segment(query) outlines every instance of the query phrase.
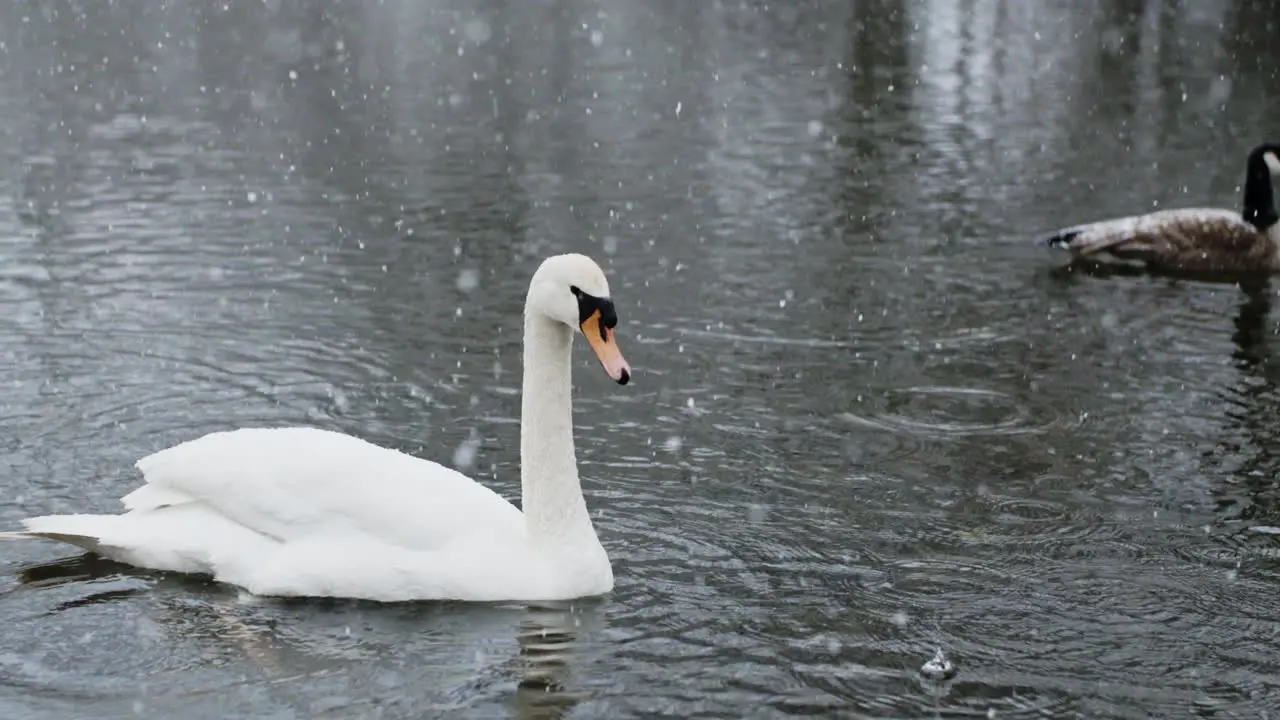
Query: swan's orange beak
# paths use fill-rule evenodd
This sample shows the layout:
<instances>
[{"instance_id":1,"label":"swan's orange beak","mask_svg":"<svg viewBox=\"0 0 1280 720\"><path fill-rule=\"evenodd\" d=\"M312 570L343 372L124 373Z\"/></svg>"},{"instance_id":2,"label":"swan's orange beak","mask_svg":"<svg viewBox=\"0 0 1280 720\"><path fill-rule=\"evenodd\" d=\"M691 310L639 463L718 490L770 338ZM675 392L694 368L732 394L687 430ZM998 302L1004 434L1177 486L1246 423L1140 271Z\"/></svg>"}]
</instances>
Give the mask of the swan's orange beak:
<instances>
[{"instance_id":1,"label":"swan's orange beak","mask_svg":"<svg viewBox=\"0 0 1280 720\"><path fill-rule=\"evenodd\" d=\"M595 353L609 377L622 386L630 381L631 371L616 342L613 329L603 324L600 310L596 310L581 323L580 327L590 346Z\"/></svg>"}]
</instances>

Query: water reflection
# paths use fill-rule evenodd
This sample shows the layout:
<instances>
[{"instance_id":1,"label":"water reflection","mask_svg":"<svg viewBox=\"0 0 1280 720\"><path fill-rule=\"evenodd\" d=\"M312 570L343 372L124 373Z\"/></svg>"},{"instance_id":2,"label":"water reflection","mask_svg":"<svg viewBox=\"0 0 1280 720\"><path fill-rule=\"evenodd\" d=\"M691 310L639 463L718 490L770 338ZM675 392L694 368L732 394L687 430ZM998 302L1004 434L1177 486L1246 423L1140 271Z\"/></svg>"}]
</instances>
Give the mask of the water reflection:
<instances>
[{"instance_id":1,"label":"water reflection","mask_svg":"<svg viewBox=\"0 0 1280 720\"><path fill-rule=\"evenodd\" d=\"M570 607L545 607L531 606L525 619L520 622L517 640L519 644L517 688L511 703L519 718L563 718L585 698L584 693L574 689L572 670L574 654L579 651L576 628L580 628L584 619L594 620L594 612L576 612Z\"/></svg>"},{"instance_id":2,"label":"water reflection","mask_svg":"<svg viewBox=\"0 0 1280 720\"><path fill-rule=\"evenodd\" d=\"M316 707L308 689L317 680L353 687L373 679L383 701L415 706L422 701L413 685L431 679L453 710L502 704L520 718L560 718L588 697L573 669L585 662L582 636L597 636L603 629L595 602L478 608L455 604L383 606L345 601L270 600L237 595L197 579L177 577L158 579L120 564L88 555L25 567L19 574L19 582L31 591L63 588L73 596L47 608L46 616L53 618L94 606L135 601L144 595L159 599L133 621L140 638L148 645L193 644L188 653L197 666L235 665L249 668L271 692L296 707ZM157 711L219 690L181 681L182 690L143 691L148 710ZM353 696L336 696L319 716L341 716L366 704ZM463 659L463 674L428 659L433 646L447 647L449 655ZM421 653L404 653L402 635L418 636ZM51 666L47 680L59 683L63 673ZM166 673L182 672L195 667L184 661ZM376 672L360 671L355 663L374 663ZM394 661L385 655L392 646L397 648ZM441 677L452 677L439 688Z\"/></svg>"},{"instance_id":3,"label":"water reflection","mask_svg":"<svg viewBox=\"0 0 1280 720\"><path fill-rule=\"evenodd\" d=\"M1252 529L1274 527L1280 523L1278 498L1272 479L1280 473L1280 435L1275 432L1272 421L1280 407L1280 370L1272 359L1273 289L1266 288L1247 293L1236 318L1233 339L1238 347L1233 357L1239 370L1238 380L1223 392L1227 406L1221 439L1206 454L1206 465L1213 470L1227 473L1223 483L1214 489L1222 530L1235 540L1255 545L1262 553L1274 545L1272 539L1251 534Z\"/></svg>"}]
</instances>

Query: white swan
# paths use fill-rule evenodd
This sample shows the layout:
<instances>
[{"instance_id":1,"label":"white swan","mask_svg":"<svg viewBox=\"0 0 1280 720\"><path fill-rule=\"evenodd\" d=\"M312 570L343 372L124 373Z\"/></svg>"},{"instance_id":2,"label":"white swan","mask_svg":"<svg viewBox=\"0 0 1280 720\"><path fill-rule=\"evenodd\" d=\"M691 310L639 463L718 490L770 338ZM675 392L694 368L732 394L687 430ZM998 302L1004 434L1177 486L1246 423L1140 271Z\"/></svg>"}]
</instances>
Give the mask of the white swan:
<instances>
[{"instance_id":1,"label":"white swan","mask_svg":"<svg viewBox=\"0 0 1280 720\"><path fill-rule=\"evenodd\" d=\"M348 597L382 601L445 599L476 601L568 599L605 593L613 588L612 566L593 528L580 487L572 435L571 352L574 328L579 327L610 377L621 385L630 380L630 370L613 337L616 315L603 272L590 258L572 253L546 259L532 277L525 304L520 456L523 513L491 490L451 469L346 435L312 428L246 429L215 433L162 450L137 462L146 484L121 499L127 511L117 515L56 515L25 519L26 530L4 535L60 540L124 563L157 570L206 574L259 595Z\"/></svg>"}]
</instances>

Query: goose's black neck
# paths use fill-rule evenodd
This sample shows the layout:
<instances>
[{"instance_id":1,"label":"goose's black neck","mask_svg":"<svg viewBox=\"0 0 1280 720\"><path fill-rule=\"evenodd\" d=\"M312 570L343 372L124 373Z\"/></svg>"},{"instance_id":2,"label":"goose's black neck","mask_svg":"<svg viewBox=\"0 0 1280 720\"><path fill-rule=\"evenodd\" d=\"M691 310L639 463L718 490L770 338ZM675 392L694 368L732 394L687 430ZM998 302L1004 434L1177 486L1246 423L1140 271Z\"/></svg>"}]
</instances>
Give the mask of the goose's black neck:
<instances>
[{"instance_id":1,"label":"goose's black neck","mask_svg":"<svg viewBox=\"0 0 1280 720\"><path fill-rule=\"evenodd\" d=\"M1245 219L1260 231L1265 231L1280 220L1273 193L1272 172L1264 155L1271 153L1280 159L1280 144L1266 144L1255 148L1250 154L1247 162L1242 214Z\"/></svg>"}]
</instances>

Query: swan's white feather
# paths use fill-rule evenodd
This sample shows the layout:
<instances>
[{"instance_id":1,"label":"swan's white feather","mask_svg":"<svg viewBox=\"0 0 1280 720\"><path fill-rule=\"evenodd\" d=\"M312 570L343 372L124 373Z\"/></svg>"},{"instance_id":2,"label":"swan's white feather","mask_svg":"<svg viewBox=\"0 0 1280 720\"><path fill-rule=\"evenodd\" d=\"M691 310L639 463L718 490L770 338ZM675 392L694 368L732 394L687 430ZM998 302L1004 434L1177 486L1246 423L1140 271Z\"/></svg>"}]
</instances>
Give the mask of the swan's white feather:
<instances>
[{"instance_id":1,"label":"swan's white feather","mask_svg":"<svg viewBox=\"0 0 1280 720\"><path fill-rule=\"evenodd\" d=\"M187 503L195 500L191 496L173 489L153 484L145 484L121 499L126 510L147 510Z\"/></svg>"},{"instance_id":2,"label":"swan's white feather","mask_svg":"<svg viewBox=\"0 0 1280 720\"><path fill-rule=\"evenodd\" d=\"M66 542L121 562L159 570L221 576L228 560L238 556L261 558L274 551L279 543L218 513L197 502L155 510L135 511L121 515L59 515L36 517L23 521L30 535Z\"/></svg>"},{"instance_id":3,"label":"swan's white feather","mask_svg":"<svg viewBox=\"0 0 1280 720\"><path fill-rule=\"evenodd\" d=\"M296 427L272 429L254 428L215 433L162 450L139 460L137 466L149 486L168 491L168 497L186 496L255 531L283 541L292 541L322 533L363 533L383 538L407 549L434 550L476 530L478 522L486 533L518 534L525 532L521 512L492 490L455 471L438 464L336 432ZM136 491L125 497L126 505L139 504Z\"/></svg>"},{"instance_id":4,"label":"swan's white feather","mask_svg":"<svg viewBox=\"0 0 1280 720\"><path fill-rule=\"evenodd\" d=\"M207 574L262 595L335 596L391 601L418 599L555 599L609 591L613 573L591 573L597 559L571 548L531 551L522 512L496 493L450 468L341 434L312 428L250 429L210 434L149 455L137 463L147 484L123 498L129 511L121 515L66 515L35 517L25 521L27 534L71 543L119 561L153 569Z\"/></svg>"}]
</instances>

